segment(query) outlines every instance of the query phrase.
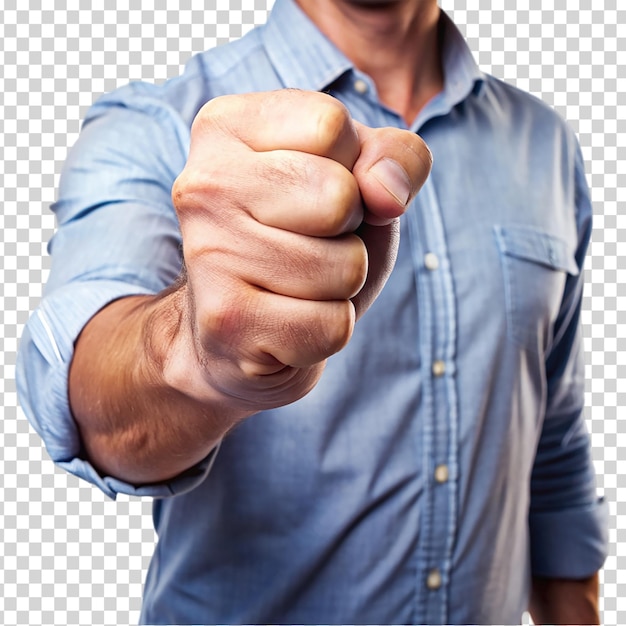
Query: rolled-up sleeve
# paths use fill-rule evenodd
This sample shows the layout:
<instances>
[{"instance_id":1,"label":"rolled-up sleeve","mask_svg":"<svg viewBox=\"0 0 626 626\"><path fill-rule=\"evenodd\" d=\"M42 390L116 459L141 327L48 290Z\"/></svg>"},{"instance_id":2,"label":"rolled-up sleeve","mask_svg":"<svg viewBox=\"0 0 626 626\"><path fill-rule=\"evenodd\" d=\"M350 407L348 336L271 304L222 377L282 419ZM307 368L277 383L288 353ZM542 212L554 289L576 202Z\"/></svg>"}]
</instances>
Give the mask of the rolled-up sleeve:
<instances>
[{"instance_id":1,"label":"rolled-up sleeve","mask_svg":"<svg viewBox=\"0 0 626 626\"><path fill-rule=\"evenodd\" d=\"M58 228L49 246L52 266L42 301L26 325L20 344L16 369L17 387L21 405L28 419L41 437L52 460L68 471L95 484L113 499L117 493L163 497L189 490L209 472L211 456L175 480L163 484L136 486L99 474L84 456L78 427L71 414L68 396L68 373L76 340L88 320L111 301L127 296L157 293L176 280L181 268L180 237L176 217L171 202L171 185L185 163L190 130L170 106L133 85L105 97L93 106L86 118L79 140L70 153L61 177L58 200L52 207L57 219Z\"/></svg>"},{"instance_id":2,"label":"rolled-up sleeve","mask_svg":"<svg viewBox=\"0 0 626 626\"><path fill-rule=\"evenodd\" d=\"M591 232L592 209L580 150L576 143L575 156L575 192L578 234L577 263L581 271L577 276L568 276L561 310L555 326L554 341L546 362L547 386L546 413L533 470L531 485L530 531L532 571L534 575L555 578L581 579L592 575L601 568L607 555L608 543L608 504L596 494L595 476L589 435L585 424L584 411L585 370L580 319L583 285L583 264Z\"/></svg>"}]
</instances>

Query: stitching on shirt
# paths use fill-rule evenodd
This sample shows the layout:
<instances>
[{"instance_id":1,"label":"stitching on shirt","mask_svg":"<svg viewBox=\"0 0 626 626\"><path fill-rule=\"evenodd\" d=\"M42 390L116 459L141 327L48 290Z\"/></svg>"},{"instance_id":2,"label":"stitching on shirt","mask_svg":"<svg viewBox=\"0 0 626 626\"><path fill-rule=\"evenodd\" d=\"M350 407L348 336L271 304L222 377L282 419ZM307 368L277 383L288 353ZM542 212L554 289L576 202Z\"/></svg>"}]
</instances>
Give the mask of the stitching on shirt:
<instances>
[{"instance_id":1,"label":"stitching on shirt","mask_svg":"<svg viewBox=\"0 0 626 626\"><path fill-rule=\"evenodd\" d=\"M45 331L52 346L54 353L56 357L59 362L63 362L63 360L57 343L52 332L51 327L44 313L40 308L37 312L40 321Z\"/></svg>"}]
</instances>

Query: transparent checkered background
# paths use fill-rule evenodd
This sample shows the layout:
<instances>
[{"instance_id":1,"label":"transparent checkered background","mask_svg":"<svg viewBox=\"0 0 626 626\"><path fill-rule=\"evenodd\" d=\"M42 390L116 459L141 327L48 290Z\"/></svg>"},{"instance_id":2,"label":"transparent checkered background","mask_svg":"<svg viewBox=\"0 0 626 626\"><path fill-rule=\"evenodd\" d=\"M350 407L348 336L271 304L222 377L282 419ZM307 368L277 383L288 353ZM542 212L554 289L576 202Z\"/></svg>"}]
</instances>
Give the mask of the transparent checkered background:
<instances>
[{"instance_id":1,"label":"transparent checkered background","mask_svg":"<svg viewBox=\"0 0 626 626\"><path fill-rule=\"evenodd\" d=\"M17 405L14 378L16 348L23 324L39 300L49 264L44 248L55 227L48 209L68 147L75 140L86 109L97 96L131 80L162 81L177 74L191 54L238 37L265 18L274 0L183 0L175 4L160 0L4 0L0 28L0 122L2 132L0 243L1 389L3 410L0 425L0 624L131 624L137 622L144 576L154 544L149 502L123 497L115 504L89 486L54 468ZM626 11L614 0L518 0L443 0L443 6L464 30L482 68L545 99L570 121L582 142L595 208L595 229L586 271L588 285L584 305L585 340L587 349L587 413L600 489L611 502L610 554L602 576L602 605L605 624L626 624L626 434L626 421L622 420L626 394L620 387L626 379L626 50Z\"/></svg>"}]
</instances>

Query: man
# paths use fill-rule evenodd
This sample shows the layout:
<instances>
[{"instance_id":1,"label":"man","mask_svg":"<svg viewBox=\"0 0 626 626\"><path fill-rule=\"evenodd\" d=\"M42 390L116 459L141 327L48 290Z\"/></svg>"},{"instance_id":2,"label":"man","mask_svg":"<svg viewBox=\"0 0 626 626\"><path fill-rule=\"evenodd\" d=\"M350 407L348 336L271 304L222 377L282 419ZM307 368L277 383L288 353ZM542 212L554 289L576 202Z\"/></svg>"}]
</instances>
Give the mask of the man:
<instances>
[{"instance_id":1,"label":"man","mask_svg":"<svg viewBox=\"0 0 626 626\"><path fill-rule=\"evenodd\" d=\"M19 380L22 403L57 463L95 483L113 498L118 491L155 496L154 517L159 540L146 583L142 623L515 623L529 607L536 622L598 623L597 574L606 553L606 505L597 499L582 410L583 368L579 322L583 261L590 231L590 207L580 152L570 130L546 106L478 71L462 38L433 0L278 0L269 23L236 43L193 58L183 76L160 87L133 85L101 99L92 109L65 169L55 210L60 226L51 245L53 264L45 298L26 329L20 353Z\"/></svg>"}]
</instances>

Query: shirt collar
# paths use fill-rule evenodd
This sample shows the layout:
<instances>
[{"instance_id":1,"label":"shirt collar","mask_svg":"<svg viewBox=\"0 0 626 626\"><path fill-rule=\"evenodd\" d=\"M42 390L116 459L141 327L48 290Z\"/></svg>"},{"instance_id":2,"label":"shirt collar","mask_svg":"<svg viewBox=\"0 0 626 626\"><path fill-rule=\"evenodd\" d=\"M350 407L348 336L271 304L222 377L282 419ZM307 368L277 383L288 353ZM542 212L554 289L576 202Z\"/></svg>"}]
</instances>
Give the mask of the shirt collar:
<instances>
[{"instance_id":1,"label":"shirt collar","mask_svg":"<svg viewBox=\"0 0 626 626\"><path fill-rule=\"evenodd\" d=\"M441 9L440 14L440 22L443 33L442 50L442 60L444 71L444 93L451 106L463 101L471 92L479 93L484 82L485 76L476 63L469 47L464 37L448 15Z\"/></svg>"},{"instance_id":2,"label":"shirt collar","mask_svg":"<svg viewBox=\"0 0 626 626\"><path fill-rule=\"evenodd\" d=\"M262 32L263 43L276 71L286 87L308 90L324 91L343 74L354 69L352 62L331 43L300 8L294 0L276 0L269 18ZM484 79L463 36L446 13L442 9L440 18L443 31L443 44L444 90L429 109L429 117L437 113L442 113L465 99L472 92L479 93Z\"/></svg>"},{"instance_id":3,"label":"shirt collar","mask_svg":"<svg viewBox=\"0 0 626 626\"><path fill-rule=\"evenodd\" d=\"M342 74L353 68L353 64L326 38L293 0L276 0L269 18L262 32L263 42L272 64L286 87L306 90L323 91Z\"/></svg>"}]
</instances>

